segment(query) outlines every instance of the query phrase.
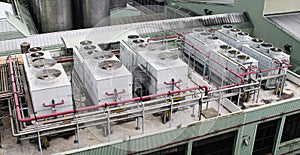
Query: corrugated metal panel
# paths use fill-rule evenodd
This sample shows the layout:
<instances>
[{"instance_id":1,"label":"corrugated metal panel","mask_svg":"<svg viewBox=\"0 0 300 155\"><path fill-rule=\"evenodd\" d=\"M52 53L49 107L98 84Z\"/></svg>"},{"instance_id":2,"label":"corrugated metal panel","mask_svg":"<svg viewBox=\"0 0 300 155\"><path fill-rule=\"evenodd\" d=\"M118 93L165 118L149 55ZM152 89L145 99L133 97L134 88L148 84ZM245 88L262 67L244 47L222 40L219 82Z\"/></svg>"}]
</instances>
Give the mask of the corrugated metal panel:
<instances>
[{"instance_id":1,"label":"corrugated metal panel","mask_svg":"<svg viewBox=\"0 0 300 155\"><path fill-rule=\"evenodd\" d=\"M5 19L6 20L1 20L0 23L0 32L6 32L13 31L17 31L15 27L14 27Z\"/></svg>"},{"instance_id":2,"label":"corrugated metal panel","mask_svg":"<svg viewBox=\"0 0 300 155\"><path fill-rule=\"evenodd\" d=\"M113 30L126 30L130 29L137 30L138 34L151 33L172 30L176 29L180 29L204 26L208 26L213 24L217 25L218 24L226 24L230 23L231 24L245 22L249 22L248 16L244 13L231 13L227 14L223 14L207 16L194 17L175 19L163 20L147 22L120 25L101 27L93 28L77 30L70 31L66 31L50 33L35 35L27 37L29 38L18 39L6 41L0 41L0 51L13 50L19 49L19 45L24 41L30 42L32 46L42 46L59 44L63 43L61 39L62 36L86 35L93 32L101 32Z\"/></svg>"},{"instance_id":3,"label":"corrugated metal panel","mask_svg":"<svg viewBox=\"0 0 300 155\"><path fill-rule=\"evenodd\" d=\"M22 38L25 36L23 34L18 31L11 31L7 32L0 32L0 41L5 40L14 39L18 38Z\"/></svg>"},{"instance_id":4,"label":"corrugated metal panel","mask_svg":"<svg viewBox=\"0 0 300 155\"><path fill-rule=\"evenodd\" d=\"M297 13L293 13L285 14L275 15L267 16L267 18L274 22L276 24L284 29L289 32L296 37L297 37L298 40L300 40L300 28L299 30L300 24L300 14L298 11Z\"/></svg>"}]
</instances>

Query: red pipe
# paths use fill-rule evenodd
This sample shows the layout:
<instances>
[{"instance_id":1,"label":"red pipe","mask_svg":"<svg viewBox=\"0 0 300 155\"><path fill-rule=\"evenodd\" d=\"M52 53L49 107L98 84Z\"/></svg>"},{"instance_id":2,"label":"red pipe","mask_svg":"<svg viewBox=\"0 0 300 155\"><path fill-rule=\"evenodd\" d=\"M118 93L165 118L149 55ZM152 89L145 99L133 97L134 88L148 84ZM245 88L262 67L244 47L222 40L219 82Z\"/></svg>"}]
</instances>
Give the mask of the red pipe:
<instances>
[{"instance_id":1,"label":"red pipe","mask_svg":"<svg viewBox=\"0 0 300 155\"><path fill-rule=\"evenodd\" d=\"M173 35L160 37L152 38L147 39L147 42L152 41L154 41L166 39L177 38L178 35L188 34L192 32L177 32Z\"/></svg>"},{"instance_id":2,"label":"red pipe","mask_svg":"<svg viewBox=\"0 0 300 155\"><path fill-rule=\"evenodd\" d=\"M175 35L169 36L166 37L171 37L173 38L175 36L180 40L202 54L209 59L215 63L222 67L226 70L240 79L240 83L233 84L217 88L218 89L223 89L232 87L240 85L244 83L244 81L243 76L247 75L260 73L262 72L266 72L274 70L278 70L278 69L291 67L291 65L289 63L288 65L276 68L273 68L265 70L248 72L239 74L229 69L228 68L217 61L213 59L208 55L204 52L194 46L190 43L185 40L178 35L183 34L187 34L191 32L185 32L181 33L175 33ZM160 37L158 38L151 38L147 40L157 40L164 39L164 37ZM257 67L255 66L251 67L251 68L249 67L248 69L252 69ZM287 60L283 60L282 63L287 62L289 61ZM245 68L242 70L246 70Z\"/></svg>"},{"instance_id":3,"label":"red pipe","mask_svg":"<svg viewBox=\"0 0 300 155\"><path fill-rule=\"evenodd\" d=\"M76 112L79 112L89 110L96 109L104 107L116 105L121 104L132 102L142 101L158 97L169 95L176 94L182 92L190 91L198 89L205 89L205 95L207 96L209 91L210 91L208 87L206 86L195 86L197 87L188 88L180 90L176 90L163 93L150 95L141 97L131 98L133 99L124 100L116 102L106 103L108 104L103 104L92 106L76 109Z\"/></svg>"},{"instance_id":4,"label":"red pipe","mask_svg":"<svg viewBox=\"0 0 300 155\"><path fill-rule=\"evenodd\" d=\"M271 68L264 70L256 71L252 72L248 72L239 74L241 76L249 75L252 74L256 74L260 73L267 72L275 70L283 69L284 68L288 68L292 66L291 64L288 65L275 68Z\"/></svg>"},{"instance_id":5,"label":"red pipe","mask_svg":"<svg viewBox=\"0 0 300 155\"><path fill-rule=\"evenodd\" d=\"M176 82L164 82L164 84L169 85L176 85L177 83L181 83L183 81L180 79Z\"/></svg>"},{"instance_id":6,"label":"red pipe","mask_svg":"<svg viewBox=\"0 0 300 155\"><path fill-rule=\"evenodd\" d=\"M125 91L124 88L122 92L118 92L110 93L106 92L107 97L108 96L111 96L116 95L123 94L127 91Z\"/></svg>"},{"instance_id":7,"label":"red pipe","mask_svg":"<svg viewBox=\"0 0 300 155\"><path fill-rule=\"evenodd\" d=\"M65 58L63 59L57 60L57 63L61 63L73 61L75 59L73 58Z\"/></svg>"},{"instance_id":8,"label":"red pipe","mask_svg":"<svg viewBox=\"0 0 300 155\"><path fill-rule=\"evenodd\" d=\"M279 67L275 68L272 68L264 70L260 70L260 72L267 72L280 69L284 68L288 68L292 66L292 65L289 64L289 65Z\"/></svg>"},{"instance_id":9,"label":"red pipe","mask_svg":"<svg viewBox=\"0 0 300 155\"><path fill-rule=\"evenodd\" d=\"M247 75L260 73L262 72L266 72L274 70L277 70L283 68L288 68L292 66L289 64L288 64L285 66L277 68L273 68L265 70L249 72L239 74L234 72L223 65L217 61L211 58L210 57L210 56L205 53L192 45L193 44L189 43L183 39L179 36L177 35L188 34L192 32L176 32L174 35L162 37L152 38L148 39L148 41L151 40L160 40L166 38L172 38L177 37L177 38L185 43L194 49L203 54L203 55L219 65L228 71L233 74L241 80L240 84L233 84L233 86L234 86L238 85L243 84L244 81L243 76ZM226 86L218 88L219 89L225 88L229 88L231 85L227 86ZM252 66L254 67L248 67L248 69L253 69L258 67L256 66ZM281 62L279 63L284 63L289 62L288 60L284 60ZM212 28L209 30L218 30L218 28ZM244 67L243 70L246 70Z\"/></svg>"},{"instance_id":10,"label":"red pipe","mask_svg":"<svg viewBox=\"0 0 300 155\"><path fill-rule=\"evenodd\" d=\"M178 36L174 35L170 35L172 36L167 36L161 37L151 38L147 39L147 42L152 41L156 41L166 39L176 38Z\"/></svg>"},{"instance_id":11,"label":"red pipe","mask_svg":"<svg viewBox=\"0 0 300 155\"><path fill-rule=\"evenodd\" d=\"M64 100L63 100L60 102L52 104L49 104L43 103L44 108L45 107L55 107L55 106L64 104Z\"/></svg>"},{"instance_id":12,"label":"red pipe","mask_svg":"<svg viewBox=\"0 0 300 155\"><path fill-rule=\"evenodd\" d=\"M179 88L181 87L177 86L177 83L181 83L183 81L180 79L176 82L164 82L164 84L169 85L174 85L177 89L181 89Z\"/></svg>"},{"instance_id":13,"label":"red pipe","mask_svg":"<svg viewBox=\"0 0 300 155\"><path fill-rule=\"evenodd\" d=\"M179 39L197 51L203 54L203 55L211 60L228 71L237 77L241 80L240 84L234 84L222 87L217 88L220 89L228 88L242 84L243 84L244 81L243 76L247 75L260 73L263 72L268 72L274 70L276 70L284 68L288 68L292 66L292 65L289 64L281 67L276 68L272 68L264 70L248 72L239 74L234 72L226 67L226 66L223 65L217 61L211 58L210 57L210 56L205 53L192 45L192 44L186 41L178 36L178 40ZM286 62L288 61L284 61L281 63Z\"/></svg>"},{"instance_id":14,"label":"red pipe","mask_svg":"<svg viewBox=\"0 0 300 155\"><path fill-rule=\"evenodd\" d=\"M198 89L205 89L205 95L207 96L210 90L209 89L207 86L198 86L190 88L182 89L184 90L179 90L171 91L159 94L155 94L147 96L139 97L121 101L108 103L109 104L103 104L92 106L81 108L76 109L74 110L70 110L62 112L58 112L50 114L28 118L22 118L20 110L19 103L16 86L14 73L13 70L13 62L11 56L8 57L9 62L10 74L12 82L13 95L15 103L17 118L19 122L27 122L35 120L42 119L64 115L72 113L79 112L96 109L104 107L127 103L132 102L141 101L153 98L169 95L178 93L183 92L190 91Z\"/></svg>"},{"instance_id":15,"label":"red pipe","mask_svg":"<svg viewBox=\"0 0 300 155\"><path fill-rule=\"evenodd\" d=\"M186 41L178 36L177 36L179 40L183 41L183 42L191 47L202 54L209 59L215 63L222 67L226 70L230 72L230 73L234 75L240 79L240 83L237 85L243 84L244 82L244 81L243 77L229 69L227 69L229 68L223 65L219 62L213 59L208 55L204 52L200 50L194 46L190 43Z\"/></svg>"}]
</instances>

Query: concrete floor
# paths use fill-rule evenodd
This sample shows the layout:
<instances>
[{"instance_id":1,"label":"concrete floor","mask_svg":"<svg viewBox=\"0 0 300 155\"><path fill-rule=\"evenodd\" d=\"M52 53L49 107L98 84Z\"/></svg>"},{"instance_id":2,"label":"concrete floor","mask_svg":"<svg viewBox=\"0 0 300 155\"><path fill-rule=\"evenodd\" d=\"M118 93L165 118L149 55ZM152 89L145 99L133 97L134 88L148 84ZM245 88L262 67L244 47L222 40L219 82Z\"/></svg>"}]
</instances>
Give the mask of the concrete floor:
<instances>
[{"instance_id":1,"label":"concrete floor","mask_svg":"<svg viewBox=\"0 0 300 155\"><path fill-rule=\"evenodd\" d=\"M1 131L2 139L2 147L0 150L0 155L4 155L33 154L31 155L40 154L37 143L30 143L28 140L24 141L20 144L16 144L16 138L12 136L11 127L9 118L5 118L3 122L4 122L4 126ZM128 139L129 136L142 135L142 129L136 130L137 122L138 121L135 120L119 124L112 123L111 129L112 133L110 137L110 141L121 139ZM102 127L98 128L94 126L80 130L80 147L86 147L94 145L108 142L108 137L103 136L103 132ZM78 147L78 144L74 143L75 136L73 135L66 139L62 138L56 138L49 141L50 147L46 149L43 149L43 154L45 155L62 152L75 149ZM193 107L186 107L178 110L177 112L173 113L172 127L178 126L184 124L189 124L195 122L199 120L198 113L198 107L196 104L194 111L195 117L192 117L193 111ZM166 129L170 127L170 122L163 124L160 116L148 115L145 118L145 133L154 132L159 130ZM261 89L259 100L259 103L254 103L251 99L249 103L245 104L247 108L249 108L265 104L267 100L273 102L280 100L280 98L274 94L274 90L265 90ZM284 92L284 94L287 94L295 96L300 96L300 88L294 84L287 80ZM218 102L210 102L207 108L217 111L218 107ZM76 93L76 100L78 104L80 101L80 96L81 92L76 88L74 88ZM229 111L221 106L220 109L220 114L223 115L230 113ZM189 87L195 86L194 82L189 81ZM83 103L86 97L87 96L81 96L81 103ZM206 104L204 104L202 109L205 110L206 108ZM79 105L84 107L84 103ZM139 122L141 128L141 118ZM202 115L201 120L205 119Z\"/></svg>"}]
</instances>

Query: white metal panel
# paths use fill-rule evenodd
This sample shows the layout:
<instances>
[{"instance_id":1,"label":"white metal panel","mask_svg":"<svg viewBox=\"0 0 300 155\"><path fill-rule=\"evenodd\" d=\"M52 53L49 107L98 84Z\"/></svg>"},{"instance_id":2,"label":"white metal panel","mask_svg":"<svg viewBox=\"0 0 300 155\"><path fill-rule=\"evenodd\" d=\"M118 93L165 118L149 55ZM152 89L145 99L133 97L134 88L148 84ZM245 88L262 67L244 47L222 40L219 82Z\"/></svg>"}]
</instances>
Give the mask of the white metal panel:
<instances>
[{"instance_id":1,"label":"white metal panel","mask_svg":"<svg viewBox=\"0 0 300 155\"><path fill-rule=\"evenodd\" d=\"M47 104L51 104L53 99L55 103L62 102L60 101L64 100L64 104L56 107L56 112L60 112L73 109L72 95L71 84L61 64L57 64L51 67L51 68L60 70L61 74L58 78L58 80L52 83L42 83L38 82L36 77L35 75L37 71L31 67L30 60L31 62L30 53L28 55L24 54L22 55L28 83L31 96L32 104L35 112L39 115L49 114L53 112L52 111L51 107L45 107L44 108L43 103ZM44 51L44 58L51 58L51 53L50 55L49 51Z\"/></svg>"},{"instance_id":2,"label":"white metal panel","mask_svg":"<svg viewBox=\"0 0 300 155\"><path fill-rule=\"evenodd\" d=\"M215 35L221 39L223 41L229 45L234 47L240 50L242 49L242 45L245 44L247 44L249 39L252 37L248 37L248 39L243 41L237 39L237 38L225 33L221 30L219 30L215 32Z\"/></svg>"},{"instance_id":3,"label":"white metal panel","mask_svg":"<svg viewBox=\"0 0 300 155\"><path fill-rule=\"evenodd\" d=\"M98 102L104 103L115 102L115 97L106 95L106 93L112 94L116 88L117 92L122 92L124 89L126 93L118 95L119 96L121 100L129 99L132 98L132 74L128 71L124 65L120 68L115 71L113 71L110 73L101 72L99 69L98 64L100 62L96 62L91 59L84 60L85 75L84 73L86 83L85 85L92 100L94 104L98 104ZM119 60L115 56L110 59L111 60Z\"/></svg>"}]
</instances>

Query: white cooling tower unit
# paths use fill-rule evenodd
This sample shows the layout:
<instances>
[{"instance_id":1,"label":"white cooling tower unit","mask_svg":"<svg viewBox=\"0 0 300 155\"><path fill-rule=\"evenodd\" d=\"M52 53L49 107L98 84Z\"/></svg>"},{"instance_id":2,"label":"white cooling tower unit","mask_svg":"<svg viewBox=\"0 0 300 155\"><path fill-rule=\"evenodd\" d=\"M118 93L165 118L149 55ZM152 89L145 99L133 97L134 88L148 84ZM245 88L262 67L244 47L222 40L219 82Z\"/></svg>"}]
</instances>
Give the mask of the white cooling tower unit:
<instances>
[{"instance_id":1,"label":"white cooling tower unit","mask_svg":"<svg viewBox=\"0 0 300 155\"><path fill-rule=\"evenodd\" d=\"M55 60L53 60L51 56L49 51L43 51L39 48L32 48L30 53L24 54L22 55L28 83L34 112L38 115L42 115L49 114L57 112L62 112L68 110L73 110L72 95L71 84L61 64L57 64Z\"/></svg>"},{"instance_id":2,"label":"white cooling tower unit","mask_svg":"<svg viewBox=\"0 0 300 155\"><path fill-rule=\"evenodd\" d=\"M86 88L91 98L93 103L96 105L100 103L107 103L111 102L124 100L132 98L132 75L124 65L119 61L117 57L110 52L101 52L97 54L94 54L91 58L84 61Z\"/></svg>"},{"instance_id":3,"label":"white cooling tower unit","mask_svg":"<svg viewBox=\"0 0 300 155\"><path fill-rule=\"evenodd\" d=\"M228 45L224 42L218 39L218 37L210 35L209 33L203 31L202 33L193 33L185 35L185 40L193 46L199 50L196 50L189 45L185 43L185 48L189 50L185 50L185 55L189 56L190 55L198 62L203 66L207 66L212 73L218 77L211 76L216 83L223 85L225 81L231 83L234 82L239 83L240 79L235 75L231 73L223 67L226 67L232 71L238 74L244 73L248 70L255 71L258 65L258 61L246 54L237 49L232 47ZM240 31L236 29L233 30L228 28L228 34L230 30L231 30L231 35L234 36ZM215 60L216 62L212 61L211 59Z\"/></svg>"},{"instance_id":4,"label":"white cooling tower unit","mask_svg":"<svg viewBox=\"0 0 300 155\"><path fill-rule=\"evenodd\" d=\"M184 62L178 57L178 51L172 50L168 50L165 44L158 42L145 43L145 39L140 39L140 38L133 41L121 41L121 59L124 64L129 68L134 67L139 67L150 79L149 93L153 94L180 89L188 87L187 86L188 65ZM175 85L171 84L172 82L177 84Z\"/></svg>"},{"instance_id":5,"label":"white cooling tower unit","mask_svg":"<svg viewBox=\"0 0 300 155\"><path fill-rule=\"evenodd\" d=\"M236 29L234 28L230 25L223 25L221 29L215 32L215 35L220 39L229 45L236 48L240 50L242 49L243 44L247 44L248 42L251 38L248 33L243 32L239 29Z\"/></svg>"},{"instance_id":6,"label":"white cooling tower unit","mask_svg":"<svg viewBox=\"0 0 300 155\"><path fill-rule=\"evenodd\" d=\"M84 80L86 68L84 68L84 61L87 59L91 58L94 53L99 53L103 51L98 47L99 46L93 44L92 41L87 40L83 40L82 42L81 40L79 47L77 47L73 48L74 65L73 66L75 67L73 67L75 71L79 77L82 83L85 84L85 78Z\"/></svg>"}]
</instances>

